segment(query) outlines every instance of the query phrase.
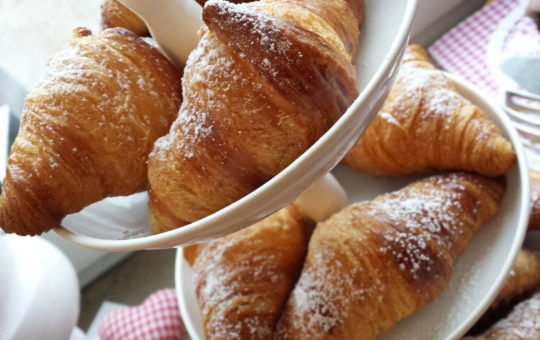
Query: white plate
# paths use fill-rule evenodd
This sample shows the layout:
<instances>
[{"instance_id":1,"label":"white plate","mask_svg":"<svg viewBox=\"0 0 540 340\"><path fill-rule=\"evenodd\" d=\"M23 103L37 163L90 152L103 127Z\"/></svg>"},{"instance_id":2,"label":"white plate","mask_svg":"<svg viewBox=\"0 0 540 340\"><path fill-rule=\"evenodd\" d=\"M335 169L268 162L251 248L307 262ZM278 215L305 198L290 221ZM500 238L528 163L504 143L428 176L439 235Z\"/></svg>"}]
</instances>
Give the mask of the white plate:
<instances>
[{"instance_id":1,"label":"white plate","mask_svg":"<svg viewBox=\"0 0 540 340\"><path fill-rule=\"evenodd\" d=\"M521 143L519 138L511 123L501 109L479 95L476 89L454 76L449 75L463 95L482 108L513 144L517 154L518 164L507 175L507 188L499 210L494 218L477 232L471 241L465 254L456 261L451 282L442 295L415 314L398 322L396 326L381 336L380 340L423 339L427 340L440 339L455 339L461 337L483 313L497 293L505 278L523 241L529 216L529 177ZM357 173L345 165L339 165L332 173L346 190L351 202L370 200L383 193L396 190L406 185L419 177L401 178L380 178ZM201 327L200 311L196 300L191 268L183 259L181 248L177 252L176 273L176 281L179 303L185 325L193 339L204 339Z\"/></svg>"},{"instance_id":2,"label":"white plate","mask_svg":"<svg viewBox=\"0 0 540 340\"><path fill-rule=\"evenodd\" d=\"M358 50L355 62L361 93L344 115L311 147L290 165L273 178L247 196L213 214L186 226L156 235L151 235L148 224L147 197L145 193L126 198L110 198L88 207L80 213L70 215L62 221L62 228L57 228L56 232L65 239L83 246L100 250L115 251L124 251L140 249L166 248L203 241L232 232L252 224L291 202L314 182L335 167L369 124L385 98L407 44L417 0L388 0L384 1L368 0L366 4L366 16L360 37Z\"/></svg>"}]
</instances>

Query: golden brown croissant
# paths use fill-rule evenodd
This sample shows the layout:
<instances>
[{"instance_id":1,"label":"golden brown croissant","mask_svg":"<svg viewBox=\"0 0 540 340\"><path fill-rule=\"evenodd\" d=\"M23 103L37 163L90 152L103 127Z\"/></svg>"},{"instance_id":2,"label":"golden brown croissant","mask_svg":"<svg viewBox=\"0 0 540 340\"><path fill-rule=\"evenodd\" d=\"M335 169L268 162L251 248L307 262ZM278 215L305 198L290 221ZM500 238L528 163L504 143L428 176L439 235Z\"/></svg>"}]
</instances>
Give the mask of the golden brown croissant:
<instances>
[{"instance_id":1,"label":"golden brown croissant","mask_svg":"<svg viewBox=\"0 0 540 340\"><path fill-rule=\"evenodd\" d=\"M359 141L345 158L346 162L356 170L380 176L401 176L438 170L459 170L472 171L489 176L502 175L516 163L516 157L510 142L503 137L498 129L479 108L461 96L443 72L436 69L429 61L428 55L422 47L414 45L407 49L395 82L381 110Z\"/></svg>"},{"instance_id":2,"label":"golden brown croissant","mask_svg":"<svg viewBox=\"0 0 540 340\"><path fill-rule=\"evenodd\" d=\"M147 26L141 18L116 0L103 0L101 7L101 25L103 29L109 28L120 27L127 29L140 36L148 36L149 32Z\"/></svg>"},{"instance_id":3,"label":"golden brown croissant","mask_svg":"<svg viewBox=\"0 0 540 340\"><path fill-rule=\"evenodd\" d=\"M490 309L496 308L502 305L506 305L510 303L515 302L517 298L521 297L525 294L529 294L539 288L540 288L540 254L535 253L524 249L521 249L517 256L511 271L503 287L491 305Z\"/></svg>"},{"instance_id":4,"label":"golden brown croissant","mask_svg":"<svg viewBox=\"0 0 540 340\"><path fill-rule=\"evenodd\" d=\"M483 331L495 321L507 313L509 306L523 299L535 291L540 287L540 254L523 249L519 251L511 271L503 287L495 299L490 306L488 310L474 326L470 331L470 334L477 334Z\"/></svg>"},{"instance_id":5,"label":"golden brown croissant","mask_svg":"<svg viewBox=\"0 0 540 340\"><path fill-rule=\"evenodd\" d=\"M375 339L399 320L417 311L440 294L449 282L452 270L453 260L464 252L473 233L494 215L503 196L504 185L501 179L492 179L470 174L451 174L431 177L414 183L398 191L382 195L372 201L358 203L350 206L317 225L309 244L307 256L301 275L287 303L285 311L278 325L277 339L337 339L344 340Z\"/></svg>"},{"instance_id":6,"label":"golden brown croissant","mask_svg":"<svg viewBox=\"0 0 540 340\"><path fill-rule=\"evenodd\" d=\"M283 169L321 136L348 107L357 96L355 71L350 59L355 49L362 13L362 0L265 0L236 5L225 1L214 0L206 3L203 12L204 25L199 45L191 54L186 66L183 81L184 100L178 116L168 135L158 140L149 159L148 169L152 231L159 232L178 227L206 216L228 205L249 193Z\"/></svg>"},{"instance_id":7,"label":"golden brown croissant","mask_svg":"<svg viewBox=\"0 0 540 340\"><path fill-rule=\"evenodd\" d=\"M478 336L462 338L465 340L536 340L540 339L540 291L528 299L516 305L507 317L500 320L491 327L484 333Z\"/></svg>"},{"instance_id":8,"label":"golden brown croissant","mask_svg":"<svg viewBox=\"0 0 540 340\"><path fill-rule=\"evenodd\" d=\"M532 169L529 172L530 176L531 194L531 209L528 226L529 230L540 230L540 172L536 170Z\"/></svg>"},{"instance_id":9,"label":"golden brown croissant","mask_svg":"<svg viewBox=\"0 0 540 340\"><path fill-rule=\"evenodd\" d=\"M197 247L193 268L195 278L196 292L200 307L206 339L271 339L276 323L301 268L309 238L313 225L301 216L296 206L290 205L267 218L245 229Z\"/></svg>"},{"instance_id":10,"label":"golden brown croissant","mask_svg":"<svg viewBox=\"0 0 540 340\"><path fill-rule=\"evenodd\" d=\"M91 35L90 30L76 29L68 48L52 57L37 87L26 97L19 132L12 148L7 167L7 173L0 199L0 226L7 232L25 235L35 235L59 226L63 217L108 196L127 195L147 188L146 161L155 140L166 133L177 114L181 100L180 85L180 72L167 61L157 50L129 31L119 28L106 30L96 35Z\"/></svg>"}]
</instances>

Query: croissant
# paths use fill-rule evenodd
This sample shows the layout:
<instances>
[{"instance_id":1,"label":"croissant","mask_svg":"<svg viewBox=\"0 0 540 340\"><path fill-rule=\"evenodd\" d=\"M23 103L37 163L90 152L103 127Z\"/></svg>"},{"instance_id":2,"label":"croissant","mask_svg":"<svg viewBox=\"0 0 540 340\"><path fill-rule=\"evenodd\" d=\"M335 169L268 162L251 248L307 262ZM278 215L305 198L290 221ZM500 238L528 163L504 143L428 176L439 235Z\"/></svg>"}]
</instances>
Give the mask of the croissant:
<instances>
[{"instance_id":1,"label":"croissant","mask_svg":"<svg viewBox=\"0 0 540 340\"><path fill-rule=\"evenodd\" d=\"M540 291L528 299L520 303L514 307L508 316L500 320L491 327L484 333L478 336L469 336L462 339L464 340L494 340L498 339L503 340L535 340L540 339Z\"/></svg>"},{"instance_id":2,"label":"croissant","mask_svg":"<svg viewBox=\"0 0 540 340\"><path fill-rule=\"evenodd\" d=\"M450 279L453 260L464 252L470 239L476 230L492 218L501 202L504 190L504 183L501 178L492 179L470 174L459 173L436 176L415 182L398 191L382 195L371 201L361 202L347 207L316 227L310 241L304 266L299 279L289 298L284 312L277 326L277 339L338 339L343 340L375 339L397 321L419 310L443 291Z\"/></svg>"},{"instance_id":3,"label":"croissant","mask_svg":"<svg viewBox=\"0 0 540 340\"><path fill-rule=\"evenodd\" d=\"M143 20L136 14L116 0L103 0L101 6L101 27L104 29L108 28L121 27L127 29L140 36L150 36L149 31Z\"/></svg>"},{"instance_id":4,"label":"croissant","mask_svg":"<svg viewBox=\"0 0 540 340\"><path fill-rule=\"evenodd\" d=\"M35 235L59 226L64 215L79 211L87 205L109 196L126 195L145 190L147 186L146 161L155 140L166 133L176 116L181 102L180 71L175 68L157 50L129 31L119 28L106 30L93 36L88 29L75 29L69 48L51 57L37 87L26 97L21 119L21 125L8 159L7 172L0 197L0 225L6 232L24 235Z\"/></svg>"},{"instance_id":5,"label":"croissant","mask_svg":"<svg viewBox=\"0 0 540 340\"><path fill-rule=\"evenodd\" d=\"M517 256L511 271L503 287L496 298L491 305L489 309L493 309L503 305L515 302L516 298L532 292L538 288L540 288L540 254L523 249L521 249Z\"/></svg>"},{"instance_id":6,"label":"croissant","mask_svg":"<svg viewBox=\"0 0 540 340\"><path fill-rule=\"evenodd\" d=\"M193 263L192 267L194 272L197 298L200 306L206 340L217 339L271 339L275 325L301 268L313 223L303 218L296 206L290 205L257 223L240 231L197 247L195 256L192 249L188 254L188 261Z\"/></svg>"},{"instance_id":7,"label":"croissant","mask_svg":"<svg viewBox=\"0 0 540 340\"><path fill-rule=\"evenodd\" d=\"M535 291L540 287L540 254L523 249L521 249L518 254L514 263L511 271L503 287L495 299L490 306L488 310L474 326L470 331L471 334L476 334L485 329L501 316L508 312L508 307L520 300L526 297Z\"/></svg>"},{"instance_id":8,"label":"croissant","mask_svg":"<svg viewBox=\"0 0 540 340\"><path fill-rule=\"evenodd\" d=\"M355 71L350 59L355 51L363 11L362 0L265 0L242 4L233 4L226 1L213 0L207 2L203 10L203 19L206 24L202 29L199 45L191 54L184 70L183 85L184 99L178 117L167 135L157 141L148 163L148 169L151 224L153 232L160 232L181 226L206 216L228 205L249 193L283 169L318 139L348 107L358 95Z\"/></svg>"},{"instance_id":9,"label":"croissant","mask_svg":"<svg viewBox=\"0 0 540 340\"><path fill-rule=\"evenodd\" d=\"M540 230L540 172L534 169L530 169L529 174L530 174L531 196L531 209L528 226L528 230Z\"/></svg>"},{"instance_id":10,"label":"croissant","mask_svg":"<svg viewBox=\"0 0 540 340\"><path fill-rule=\"evenodd\" d=\"M502 136L499 130L480 109L459 94L452 83L443 72L436 69L429 61L428 55L422 47L415 45L408 47L393 86L379 113L359 141L346 156L345 162L358 171L380 176L401 176L438 170L457 170L470 171L489 176L499 176L509 170L516 162L515 153L510 142Z\"/></svg>"}]
</instances>

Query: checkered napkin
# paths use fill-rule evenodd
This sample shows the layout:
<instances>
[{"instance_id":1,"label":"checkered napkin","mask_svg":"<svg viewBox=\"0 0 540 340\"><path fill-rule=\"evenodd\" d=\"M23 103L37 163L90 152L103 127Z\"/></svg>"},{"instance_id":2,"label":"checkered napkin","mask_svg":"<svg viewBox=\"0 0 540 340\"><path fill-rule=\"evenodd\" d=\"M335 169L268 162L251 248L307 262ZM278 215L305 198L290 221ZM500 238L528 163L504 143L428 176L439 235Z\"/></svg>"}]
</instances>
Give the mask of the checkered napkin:
<instances>
[{"instance_id":1,"label":"checkered napkin","mask_svg":"<svg viewBox=\"0 0 540 340\"><path fill-rule=\"evenodd\" d=\"M140 306L120 308L112 311L104 315L100 321L99 330L100 340L127 340L132 339L161 340L184 339L186 332L179 311L175 289L164 289L156 292L149 296Z\"/></svg>"},{"instance_id":2,"label":"checkered napkin","mask_svg":"<svg viewBox=\"0 0 540 340\"><path fill-rule=\"evenodd\" d=\"M504 53L534 55L539 53L540 39L540 34L533 19L524 15L528 0L496 0L475 13L452 29L433 44L428 50L433 60L439 67L452 73L460 75L493 97L500 98L503 88L503 84L507 86L508 81L501 77L494 62ZM530 50L531 46L534 50Z\"/></svg>"}]
</instances>

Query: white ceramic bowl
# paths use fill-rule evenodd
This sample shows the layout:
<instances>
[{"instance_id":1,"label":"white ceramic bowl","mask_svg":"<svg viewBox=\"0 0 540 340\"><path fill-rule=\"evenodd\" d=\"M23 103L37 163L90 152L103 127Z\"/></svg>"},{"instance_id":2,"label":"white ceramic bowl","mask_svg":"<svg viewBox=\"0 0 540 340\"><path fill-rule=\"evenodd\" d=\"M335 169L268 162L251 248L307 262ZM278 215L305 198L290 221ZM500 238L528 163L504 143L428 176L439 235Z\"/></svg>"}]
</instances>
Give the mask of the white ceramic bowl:
<instances>
[{"instance_id":1,"label":"white ceramic bowl","mask_svg":"<svg viewBox=\"0 0 540 340\"><path fill-rule=\"evenodd\" d=\"M380 340L420 339L424 340L445 339L457 339L465 333L483 313L497 293L510 269L516 255L521 246L526 230L529 214L529 182L528 171L520 139L508 118L500 108L481 95L475 88L454 76L448 75L456 85L461 94L482 108L512 143L517 153L518 163L507 175L507 187L504 198L497 215L477 232L471 241L465 254L455 261L453 275L450 283L441 296L413 315L398 322L396 326L382 335ZM383 193L397 190L420 177L401 178L375 177L357 173L345 165L339 165L332 173L346 190L351 202L370 200ZM192 272L189 266L183 259L181 248L177 254L175 277L181 313L187 329L193 339L203 339L199 307L196 300Z\"/></svg>"},{"instance_id":2,"label":"white ceramic bowl","mask_svg":"<svg viewBox=\"0 0 540 340\"><path fill-rule=\"evenodd\" d=\"M39 237L23 237L15 235L0 234L0 339L22 340L29 339L41 339L45 340L68 339L76 325L79 313L80 290L77 276L72 264L62 252L44 239Z\"/></svg>"},{"instance_id":3,"label":"white ceramic bowl","mask_svg":"<svg viewBox=\"0 0 540 340\"><path fill-rule=\"evenodd\" d=\"M238 201L207 217L183 227L157 235L151 235L148 224L147 199L146 193L120 198L110 198L88 207L79 213L68 216L62 222L63 227L55 229L59 235L68 240L83 246L100 250L121 251L141 249L166 248L203 241L233 232L252 224L282 207L295 199L314 182L335 167L367 127L378 110L388 92L400 61L407 44L416 6L416 0L367 0L365 21L360 37L358 51L355 61L358 77L360 95L334 126L309 149L279 174L256 190Z\"/></svg>"}]
</instances>

